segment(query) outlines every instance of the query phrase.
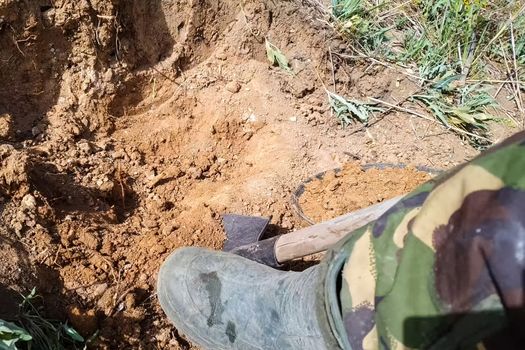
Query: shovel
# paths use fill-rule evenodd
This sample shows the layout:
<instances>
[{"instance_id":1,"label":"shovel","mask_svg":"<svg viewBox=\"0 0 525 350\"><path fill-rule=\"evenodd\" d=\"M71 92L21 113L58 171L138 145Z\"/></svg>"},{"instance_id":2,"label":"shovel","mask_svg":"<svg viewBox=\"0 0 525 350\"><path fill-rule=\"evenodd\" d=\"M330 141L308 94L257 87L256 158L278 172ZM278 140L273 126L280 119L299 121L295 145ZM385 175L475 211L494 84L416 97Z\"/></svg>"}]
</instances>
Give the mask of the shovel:
<instances>
[{"instance_id":1,"label":"shovel","mask_svg":"<svg viewBox=\"0 0 525 350\"><path fill-rule=\"evenodd\" d=\"M269 223L269 219L258 217L229 214L223 215L223 223L227 239L224 246L224 250L272 267L280 267L285 262L327 250L339 240L351 232L377 219L384 213L395 205L403 196L399 196L371 206L289 233L261 240Z\"/></svg>"}]
</instances>

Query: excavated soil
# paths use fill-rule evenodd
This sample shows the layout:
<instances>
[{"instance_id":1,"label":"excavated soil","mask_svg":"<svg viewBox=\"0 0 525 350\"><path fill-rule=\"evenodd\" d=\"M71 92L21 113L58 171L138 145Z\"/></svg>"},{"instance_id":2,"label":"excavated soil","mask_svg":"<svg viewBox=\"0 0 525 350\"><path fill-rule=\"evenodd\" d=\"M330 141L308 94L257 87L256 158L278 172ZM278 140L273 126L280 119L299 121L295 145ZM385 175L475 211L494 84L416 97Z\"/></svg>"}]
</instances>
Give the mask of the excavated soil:
<instances>
[{"instance_id":1,"label":"excavated soil","mask_svg":"<svg viewBox=\"0 0 525 350\"><path fill-rule=\"evenodd\" d=\"M391 198L411 192L419 185L429 180L432 176L426 172L419 171L413 167L401 168L388 168L384 169L372 168L365 170L357 163L347 163L341 169L328 171L321 178L308 182L305 186L299 201L302 212L309 218L315 222L319 222L331 219L337 216L369 206Z\"/></svg>"},{"instance_id":2,"label":"excavated soil","mask_svg":"<svg viewBox=\"0 0 525 350\"><path fill-rule=\"evenodd\" d=\"M98 332L93 348L188 349L193 347L168 323L155 297L156 274L162 261L177 247L192 245L220 249L224 238L220 216L227 212L271 217L271 222L283 233L303 225L290 208L290 193L311 174L341 166L349 161L415 164L446 169L478 153L439 125L392 111L365 130L358 124L343 129L330 113L324 88L332 79L338 93L359 99L370 95L394 103L419 88L406 77L379 65L344 65L328 52L345 52L346 47L309 1L157 0L144 1L104 0L0 0L0 301L0 319L14 315L20 293L27 293L35 286L42 297L45 316L66 320L86 336ZM294 75L269 65L266 56L265 37L282 50L289 59ZM370 203L388 195L371 193ZM392 180L387 172L375 184Z\"/></svg>"}]
</instances>

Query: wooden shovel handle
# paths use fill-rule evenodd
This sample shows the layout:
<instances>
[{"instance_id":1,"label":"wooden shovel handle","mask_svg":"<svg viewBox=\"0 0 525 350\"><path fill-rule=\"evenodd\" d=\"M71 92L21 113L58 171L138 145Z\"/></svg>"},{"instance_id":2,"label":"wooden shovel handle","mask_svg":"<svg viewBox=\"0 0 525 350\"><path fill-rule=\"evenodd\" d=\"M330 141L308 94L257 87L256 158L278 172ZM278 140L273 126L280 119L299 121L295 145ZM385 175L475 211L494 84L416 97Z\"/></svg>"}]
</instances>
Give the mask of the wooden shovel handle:
<instances>
[{"instance_id":1,"label":"wooden shovel handle","mask_svg":"<svg viewBox=\"0 0 525 350\"><path fill-rule=\"evenodd\" d=\"M355 230L375 220L398 202L404 196L399 196L372 206L340 216L330 220L301 229L281 236L277 240L274 247L276 260L280 263L324 251L332 246L345 236Z\"/></svg>"}]
</instances>

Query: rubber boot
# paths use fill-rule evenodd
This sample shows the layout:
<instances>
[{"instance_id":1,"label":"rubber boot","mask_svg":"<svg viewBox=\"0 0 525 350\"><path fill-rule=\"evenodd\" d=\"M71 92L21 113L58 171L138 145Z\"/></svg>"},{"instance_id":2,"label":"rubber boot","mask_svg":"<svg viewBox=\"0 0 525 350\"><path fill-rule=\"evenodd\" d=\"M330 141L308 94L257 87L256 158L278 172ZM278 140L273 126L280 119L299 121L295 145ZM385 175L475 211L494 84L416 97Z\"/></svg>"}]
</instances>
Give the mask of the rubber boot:
<instances>
[{"instance_id":1,"label":"rubber boot","mask_svg":"<svg viewBox=\"0 0 525 350\"><path fill-rule=\"evenodd\" d=\"M339 345L330 328L326 312L323 283L325 265L321 264L310 268L302 272L282 272L230 253L212 251L200 248L182 248L177 250L165 261L160 270L158 280L158 298L163 309L176 328L192 342L204 349L294 349L307 350L340 349Z\"/></svg>"}]
</instances>

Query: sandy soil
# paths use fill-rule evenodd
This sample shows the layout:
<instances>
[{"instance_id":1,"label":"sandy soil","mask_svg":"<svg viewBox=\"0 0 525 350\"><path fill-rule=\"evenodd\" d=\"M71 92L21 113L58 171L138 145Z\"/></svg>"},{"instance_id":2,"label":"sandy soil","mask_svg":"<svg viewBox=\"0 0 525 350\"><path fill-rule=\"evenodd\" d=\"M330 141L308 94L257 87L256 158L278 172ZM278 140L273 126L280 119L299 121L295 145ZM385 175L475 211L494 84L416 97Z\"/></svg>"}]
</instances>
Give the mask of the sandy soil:
<instances>
[{"instance_id":1,"label":"sandy soil","mask_svg":"<svg viewBox=\"0 0 525 350\"><path fill-rule=\"evenodd\" d=\"M188 349L192 347L166 320L155 298L156 273L162 261L177 247L192 245L220 249L224 238L220 217L225 212L270 216L273 223L286 232L305 225L291 210L290 195L301 182L313 174L353 161L361 164L377 162L413 164L446 169L478 154L468 145L436 124L392 111L366 129L357 124L343 129L330 113L323 85L330 87L333 69L338 93L357 98L370 95L394 103L419 87L402 75L379 66L345 65L330 61L327 50L345 52L345 45L319 18L320 14L306 1L191 1L56 0L52 2L0 0L0 298L6 301L0 310L0 318L13 313L18 291L24 294L36 285L50 317L67 318L84 336L100 330L95 348ZM290 60L294 75L269 65L264 48L264 37L279 47ZM501 137L512 131L502 130Z\"/></svg>"},{"instance_id":2,"label":"sandy soil","mask_svg":"<svg viewBox=\"0 0 525 350\"><path fill-rule=\"evenodd\" d=\"M432 178L432 173L420 171L413 167L403 168L387 167L383 169L374 167L367 169L356 163L347 163L342 168L329 171L318 175L305 183L301 189L301 193L298 197L298 208L308 223L315 223L331 219L344 214L379 203L385 200L411 192L419 185Z\"/></svg>"}]
</instances>

